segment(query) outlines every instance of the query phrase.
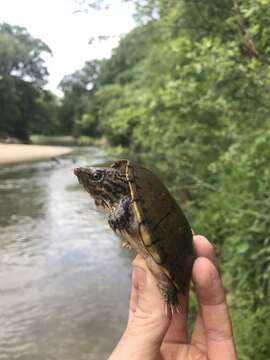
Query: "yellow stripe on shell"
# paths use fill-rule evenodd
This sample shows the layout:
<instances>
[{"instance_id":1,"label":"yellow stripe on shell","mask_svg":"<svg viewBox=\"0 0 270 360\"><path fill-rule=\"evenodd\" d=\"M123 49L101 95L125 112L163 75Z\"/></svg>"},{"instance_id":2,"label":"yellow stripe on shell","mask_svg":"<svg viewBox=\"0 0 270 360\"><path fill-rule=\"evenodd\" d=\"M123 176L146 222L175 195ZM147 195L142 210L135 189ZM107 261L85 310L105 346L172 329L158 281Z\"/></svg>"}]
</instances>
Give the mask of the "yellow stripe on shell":
<instances>
[{"instance_id":1,"label":"yellow stripe on shell","mask_svg":"<svg viewBox=\"0 0 270 360\"><path fill-rule=\"evenodd\" d=\"M142 224L139 227L139 231L140 239L144 248L147 252L154 260L157 264L161 264L162 262L160 256L156 251L152 252L150 251L152 242L152 240L149 229L148 228L144 223L144 219L142 217L142 209L140 203L134 201L132 205L134 210L135 216L138 223L138 224ZM134 169L131 165L129 160L127 161L126 170L126 177L128 182L131 195L131 198L134 199L138 198L138 195L137 190L135 185L133 185L135 182L134 175L132 179L129 173L129 169ZM163 267L162 266L162 270L168 278L172 280L170 275L168 271ZM141 232L141 230L143 232L143 236ZM133 175L135 174L130 174Z\"/></svg>"}]
</instances>

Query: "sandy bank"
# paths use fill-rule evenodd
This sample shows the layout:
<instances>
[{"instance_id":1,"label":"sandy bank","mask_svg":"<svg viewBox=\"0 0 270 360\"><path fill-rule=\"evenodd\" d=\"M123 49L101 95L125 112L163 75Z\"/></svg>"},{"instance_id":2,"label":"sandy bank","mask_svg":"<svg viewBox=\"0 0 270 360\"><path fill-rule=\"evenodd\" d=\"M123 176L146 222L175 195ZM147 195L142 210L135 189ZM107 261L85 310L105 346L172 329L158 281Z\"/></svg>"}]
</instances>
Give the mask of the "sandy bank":
<instances>
[{"instance_id":1,"label":"sandy bank","mask_svg":"<svg viewBox=\"0 0 270 360\"><path fill-rule=\"evenodd\" d=\"M0 144L0 165L7 164L13 164L21 162L42 160L60 156L68 154L72 152L72 149L67 147L53 146L28 145L16 144Z\"/></svg>"}]
</instances>

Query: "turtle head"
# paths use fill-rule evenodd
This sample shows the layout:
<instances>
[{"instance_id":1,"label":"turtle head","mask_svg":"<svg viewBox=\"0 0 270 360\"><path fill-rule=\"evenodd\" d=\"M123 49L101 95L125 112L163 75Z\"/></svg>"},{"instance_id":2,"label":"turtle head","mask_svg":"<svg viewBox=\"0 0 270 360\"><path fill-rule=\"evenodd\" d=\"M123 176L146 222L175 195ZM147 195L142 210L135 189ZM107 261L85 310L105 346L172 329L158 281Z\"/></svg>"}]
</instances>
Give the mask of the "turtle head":
<instances>
[{"instance_id":1,"label":"turtle head","mask_svg":"<svg viewBox=\"0 0 270 360\"><path fill-rule=\"evenodd\" d=\"M109 167L102 168L98 167L88 167L86 168L78 168L74 169L74 173L87 192L93 197L97 206L102 206L105 210L110 211L120 200L123 196L128 195L129 191L128 183L124 174L120 170Z\"/></svg>"}]
</instances>

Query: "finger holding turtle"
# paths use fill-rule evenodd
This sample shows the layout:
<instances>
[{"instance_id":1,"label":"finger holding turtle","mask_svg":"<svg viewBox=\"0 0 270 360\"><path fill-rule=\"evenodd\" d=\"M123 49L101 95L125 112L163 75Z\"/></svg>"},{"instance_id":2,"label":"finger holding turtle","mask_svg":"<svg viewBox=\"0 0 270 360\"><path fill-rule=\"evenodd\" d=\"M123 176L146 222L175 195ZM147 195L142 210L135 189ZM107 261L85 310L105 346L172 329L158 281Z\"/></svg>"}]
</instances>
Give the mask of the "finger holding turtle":
<instances>
[{"instance_id":1,"label":"finger holding turtle","mask_svg":"<svg viewBox=\"0 0 270 360\"><path fill-rule=\"evenodd\" d=\"M137 360L155 360L159 359L168 360L197 360L202 359L217 360L236 360L237 357L234 344L230 320L221 280L216 265L213 248L206 238L199 235L194 237L194 246L197 256L193 269L193 280L198 300L198 315L190 341L187 335L188 331L187 325L188 297L180 294L184 309L181 313L175 313L171 316L167 316L161 311L162 299L156 286L156 282L142 257L137 256L133 262L133 270L129 320L128 325L121 339L111 355L110 360L130 359Z\"/></svg>"}]
</instances>

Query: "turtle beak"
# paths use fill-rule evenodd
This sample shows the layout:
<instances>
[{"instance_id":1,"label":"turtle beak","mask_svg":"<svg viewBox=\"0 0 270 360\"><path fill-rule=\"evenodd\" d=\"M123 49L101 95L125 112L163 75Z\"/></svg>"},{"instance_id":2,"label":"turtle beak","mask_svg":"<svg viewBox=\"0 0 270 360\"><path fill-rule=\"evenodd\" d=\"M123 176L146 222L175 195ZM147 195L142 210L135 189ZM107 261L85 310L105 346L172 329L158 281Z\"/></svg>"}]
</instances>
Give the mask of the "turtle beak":
<instances>
[{"instance_id":1,"label":"turtle beak","mask_svg":"<svg viewBox=\"0 0 270 360\"><path fill-rule=\"evenodd\" d=\"M76 176L77 176L78 180L80 180L80 177L81 179L83 173L82 168L75 168L73 171Z\"/></svg>"},{"instance_id":2,"label":"turtle beak","mask_svg":"<svg viewBox=\"0 0 270 360\"><path fill-rule=\"evenodd\" d=\"M84 185L88 184L88 175L86 171L84 170L86 169L80 168L75 168L74 171L74 173L77 177L80 183Z\"/></svg>"},{"instance_id":3,"label":"turtle beak","mask_svg":"<svg viewBox=\"0 0 270 360\"><path fill-rule=\"evenodd\" d=\"M75 168L74 171L73 171L76 176L79 177L80 172L81 172L80 168Z\"/></svg>"}]
</instances>

